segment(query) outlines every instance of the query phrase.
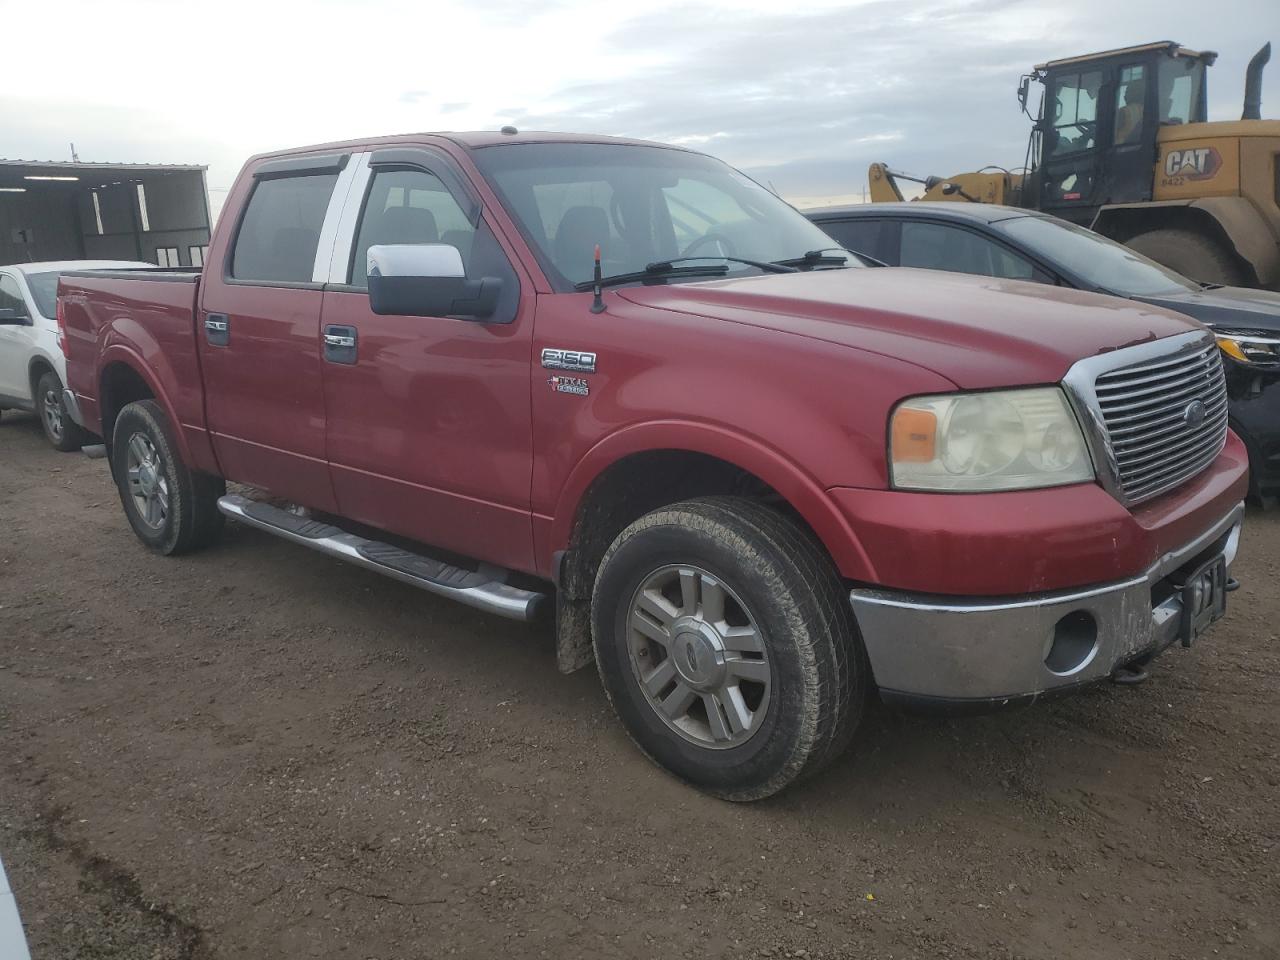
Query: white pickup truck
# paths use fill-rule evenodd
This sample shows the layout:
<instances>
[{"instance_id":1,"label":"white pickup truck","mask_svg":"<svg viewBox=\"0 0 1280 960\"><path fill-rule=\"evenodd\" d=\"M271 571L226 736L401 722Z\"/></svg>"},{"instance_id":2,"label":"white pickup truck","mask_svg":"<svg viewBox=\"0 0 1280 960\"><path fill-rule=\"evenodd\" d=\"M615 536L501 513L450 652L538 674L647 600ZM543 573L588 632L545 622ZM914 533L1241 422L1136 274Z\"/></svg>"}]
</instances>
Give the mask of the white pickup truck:
<instances>
[{"instance_id":1,"label":"white pickup truck","mask_svg":"<svg viewBox=\"0 0 1280 960\"><path fill-rule=\"evenodd\" d=\"M151 267L155 265L134 261L91 260L28 263L0 266L0 412L8 408L35 411L51 444L60 451L77 450L88 441L87 436L66 413L62 396L65 378L65 357L59 346L55 310L56 292L59 275L70 270Z\"/></svg>"}]
</instances>

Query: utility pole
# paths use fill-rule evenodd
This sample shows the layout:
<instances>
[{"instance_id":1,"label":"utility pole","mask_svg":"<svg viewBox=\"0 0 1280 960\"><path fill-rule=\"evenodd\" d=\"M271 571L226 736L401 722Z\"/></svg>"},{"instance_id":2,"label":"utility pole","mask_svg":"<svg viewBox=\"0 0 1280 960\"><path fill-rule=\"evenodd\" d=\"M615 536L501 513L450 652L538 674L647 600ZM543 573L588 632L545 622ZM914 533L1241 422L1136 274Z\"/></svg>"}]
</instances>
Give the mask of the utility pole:
<instances>
[{"instance_id":1,"label":"utility pole","mask_svg":"<svg viewBox=\"0 0 1280 960\"><path fill-rule=\"evenodd\" d=\"M72 162L79 163L79 158L73 141L70 144L71 156Z\"/></svg>"}]
</instances>

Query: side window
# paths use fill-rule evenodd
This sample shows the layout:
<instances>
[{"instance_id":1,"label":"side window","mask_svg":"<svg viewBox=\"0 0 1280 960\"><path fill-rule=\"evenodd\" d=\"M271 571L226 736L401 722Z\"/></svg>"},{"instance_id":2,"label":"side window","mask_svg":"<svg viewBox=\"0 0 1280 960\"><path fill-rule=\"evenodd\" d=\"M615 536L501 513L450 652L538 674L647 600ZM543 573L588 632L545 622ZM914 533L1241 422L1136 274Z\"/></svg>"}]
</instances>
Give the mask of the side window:
<instances>
[{"instance_id":1,"label":"side window","mask_svg":"<svg viewBox=\"0 0 1280 960\"><path fill-rule=\"evenodd\" d=\"M901 249L901 266L933 269L1020 280L1046 280L1030 262L997 243L966 229L926 222L904 222L902 226Z\"/></svg>"},{"instance_id":2,"label":"side window","mask_svg":"<svg viewBox=\"0 0 1280 960\"><path fill-rule=\"evenodd\" d=\"M310 282L322 224L337 177L336 173L277 178L259 180L254 187L240 225L232 255L231 278L259 282Z\"/></svg>"},{"instance_id":3,"label":"side window","mask_svg":"<svg viewBox=\"0 0 1280 960\"><path fill-rule=\"evenodd\" d=\"M847 249L878 259L883 259L879 252L883 221L860 218L842 221L822 221L817 224L822 230Z\"/></svg>"},{"instance_id":4,"label":"side window","mask_svg":"<svg viewBox=\"0 0 1280 960\"><path fill-rule=\"evenodd\" d=\"M1146 69L1144 65L1121 67L1117 88L1114 137L1114 145L1120 145L1137 142L1140 138L1143 124L1146 96Z\"/></svg>"},{"instance_id":5,"label":"side window","mask_svg":"<svg viewBox=\"0 0 1280 960\"><path fill-rule=\"evenodd\" d=\"M374 176L362 216L353 255L350 284L362 288L367 286L367 253L370 246L384 244L446 243L458 248L469 275L476 230L439 178L425 171L410 169L379 170Z\"/></svg>"},{"instance_id":6,"label":"side window","mask_svg":"<svg viewBox=\"0 0 1280 960\"><path fill-rule=\"evenodd\" d=\"M1162 58L1158 67L1160 124L1182 124L1195 122L1201 97L1204 68L1202 63L1184 58Z\"/></svg>"},{"instance_id":7,"label":"side window","mask_svg":"<svg viewBox=\"0 0 1280 960\"><path fill-rule=\"evenodd\" d=\"M1049 130L1047 156L1058 157L1093 149L1096 144L1096 127L1098 99L1102 82L1102 71L1086 71L1057 77L1046 100L1046 108L1049 112Z\"/></svg>"},{"instance_id":8,"label":"side window","mask_svg":"<svg viewBox=\"0 0 1280 960\"><path fill-rule=\"evenodd\" d=\"M351 286L366 290L368 285L367 268L368 250L373 245L446 243L459 249L468 279L498 278L502 283L497 306L488 323L510 323L516 317L520 294L519 279L505 252L483 218L474 226L438 177L422 169L383 169L376 172L371 181L353 249L349 275Z\"/></svg>"},{"instance_id":9,"label":"side window","mask_svg":"<svg viewBox=\"0 0 1280 960\"><path fill-rule=\"evenodd\" d=\"M17 317L29 317L29 311L16 281L10 275L0 275L0 309L14 309Z\"/></svg>"}]
</instances>

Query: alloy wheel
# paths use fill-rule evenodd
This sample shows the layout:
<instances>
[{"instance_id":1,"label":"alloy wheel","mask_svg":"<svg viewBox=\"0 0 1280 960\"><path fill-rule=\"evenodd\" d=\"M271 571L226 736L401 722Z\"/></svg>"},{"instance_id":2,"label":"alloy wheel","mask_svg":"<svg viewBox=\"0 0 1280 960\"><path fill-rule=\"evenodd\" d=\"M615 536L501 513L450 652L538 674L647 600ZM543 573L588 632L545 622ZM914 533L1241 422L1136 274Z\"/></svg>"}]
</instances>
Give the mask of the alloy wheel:
<instances>
[{"instance_id":1,"label":"alloy wheel","mask_svg":"<svg viewBox=\"0 0 1280 960\"><path fill-rule=\"evenodd\" d=\"M698 567L687 565L667 565L646 576L632 597L627 624L627 642L633 676L651 707L664 724L685 739L705 748L722 749L740 746L760 730L769 709L773 673L760 630L746 605L721 579Z\"/></svg>"},{"instance_id":2,"label":"alloy wheel","mask_svg":"<svg viewBox=\"0 0 1280 960\"><path fill-rule=\"evenodd\" d=\"M130 493L139 516L148 527L157 530L162 529L168 516L169 502L169 488L162 457L150 438L144 432L133 433L128 443L126 470Z\"/></svg>"}]
</instances>

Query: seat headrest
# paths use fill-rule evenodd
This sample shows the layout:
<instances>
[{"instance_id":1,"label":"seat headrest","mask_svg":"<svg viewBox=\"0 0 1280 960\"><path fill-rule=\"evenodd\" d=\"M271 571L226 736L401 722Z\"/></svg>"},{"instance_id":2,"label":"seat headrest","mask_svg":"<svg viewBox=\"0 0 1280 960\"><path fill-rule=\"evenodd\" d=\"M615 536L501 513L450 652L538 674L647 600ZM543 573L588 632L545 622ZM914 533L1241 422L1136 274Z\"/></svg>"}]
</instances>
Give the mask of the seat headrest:
<instances>
[{"instance_id":1,"label":"seat headrest","mask_svg":"<svg viewBox=\"0 0 1280 960\"><path fill-rule=\"evenodd\" d=\"M602 208L589 206L577 206L567 209L556 231L554 244L556 265L569 277L579 277L588 275L595 244L605 244L610 238L608 216Z\"/></svg>"},{"instance_id":2,"label":"seat headrest","mask_svg":"<svg viewBox=\"0 0 1280 960\"><path fill-rule=\"evenodd\" d=\"M438 242L439 238L436 220L431 211L424 208L402 206L389 208L382 213L378 223L377 242L384 244L404 244Z\"/></svg>"}]
</instances>

